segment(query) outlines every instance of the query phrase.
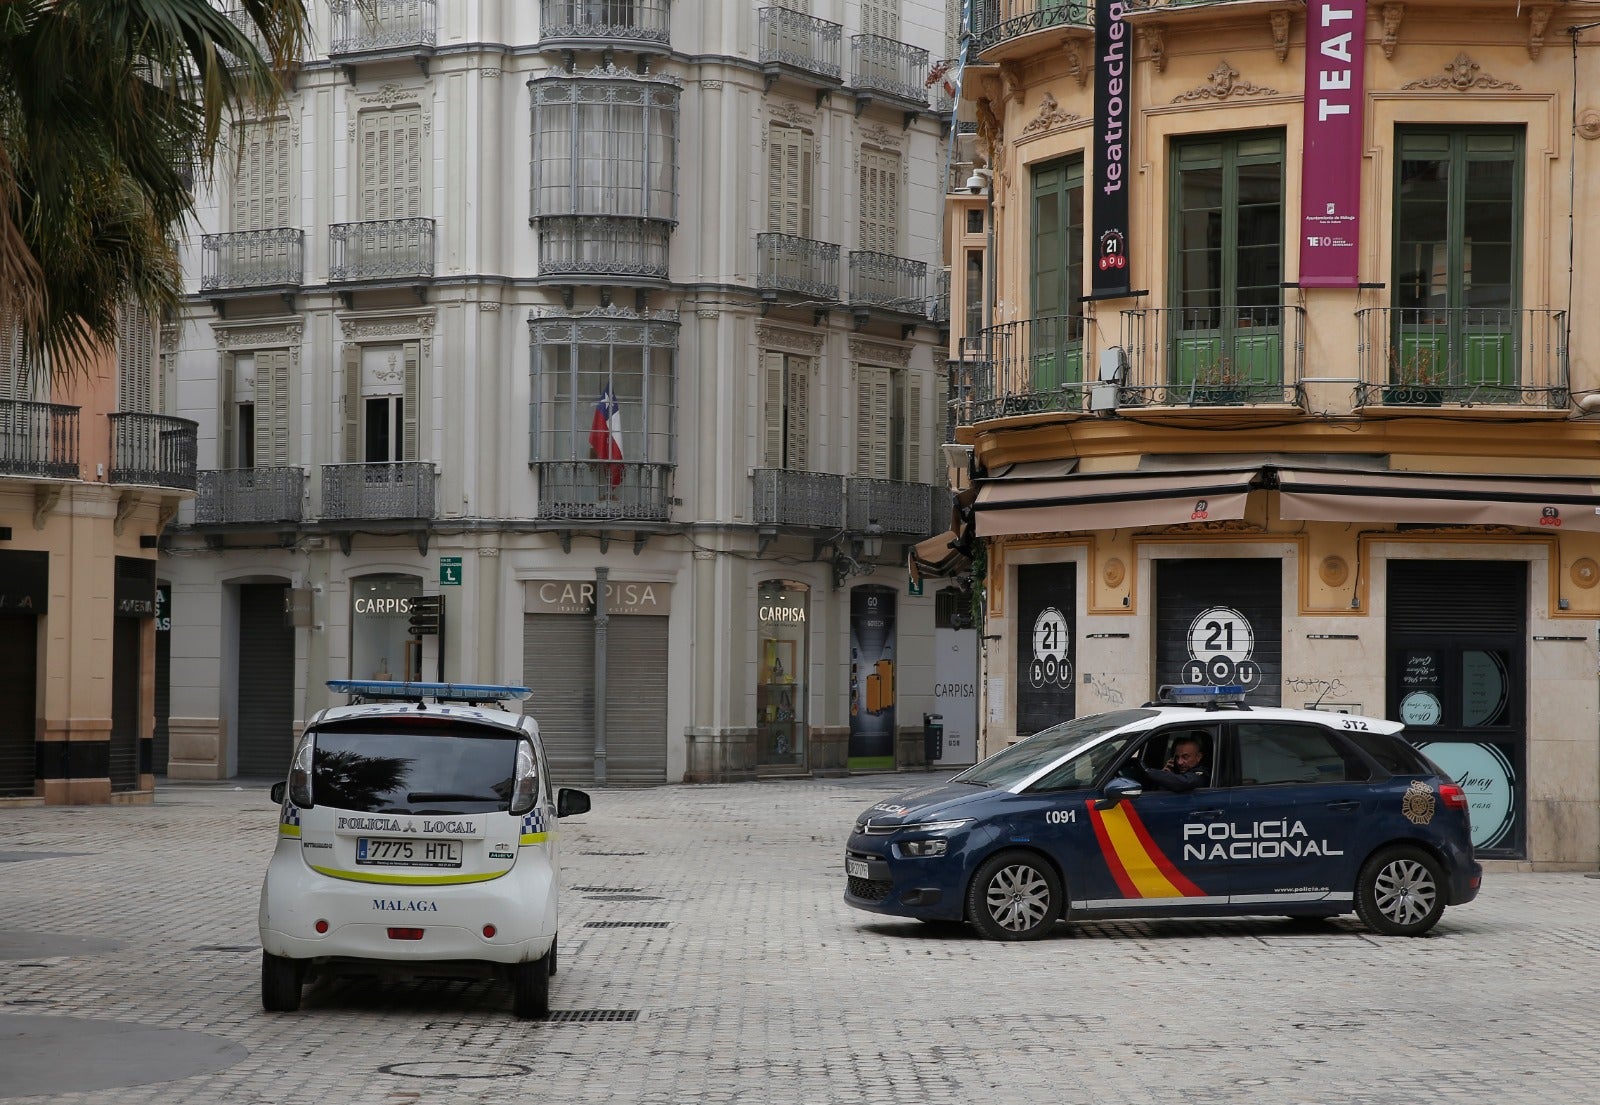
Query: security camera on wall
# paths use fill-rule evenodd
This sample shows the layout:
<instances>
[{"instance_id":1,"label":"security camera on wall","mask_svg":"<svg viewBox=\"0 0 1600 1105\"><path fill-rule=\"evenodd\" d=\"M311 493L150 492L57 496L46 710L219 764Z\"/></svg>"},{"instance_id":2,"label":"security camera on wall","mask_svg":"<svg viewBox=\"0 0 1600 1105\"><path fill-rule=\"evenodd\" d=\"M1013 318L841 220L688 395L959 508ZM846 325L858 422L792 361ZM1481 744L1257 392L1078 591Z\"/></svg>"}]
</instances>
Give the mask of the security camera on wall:
<instances>
[{"instance_id":1,"label":"security camera on wall","mask_svg":"<svg viewBox=\"0 0 1600 1105\"><path fill-rule=\"evenodd\" d=\"M992 170L980 168L975 168L967 179L966 186L969 192L974 195L980 195L986 190L992 177Z\"/></svg>"}]
</instances>

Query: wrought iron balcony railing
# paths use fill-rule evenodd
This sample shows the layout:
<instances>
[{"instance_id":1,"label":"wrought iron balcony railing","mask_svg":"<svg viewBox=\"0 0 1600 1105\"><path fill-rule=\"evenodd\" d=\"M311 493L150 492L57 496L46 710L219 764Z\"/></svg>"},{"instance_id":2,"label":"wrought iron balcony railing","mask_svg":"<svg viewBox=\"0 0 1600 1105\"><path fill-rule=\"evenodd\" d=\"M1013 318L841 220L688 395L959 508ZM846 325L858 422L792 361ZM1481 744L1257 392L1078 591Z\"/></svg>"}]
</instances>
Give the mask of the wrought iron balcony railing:
<instances>
[{"instance_id":1,"label":"wrought iron balcony railing","mask_svg":"<svg viewBox=\"0 0 1600 1105\"><path fill-rule=\"evenodd\" d=\"M940 326L948 326L950 319L950 293L951 273L949 267L943 267L938 275L935 291L930 301L929 319Z\"/></svg>"},{"instance_id":2,"label":"wrought iron balcony railing","mask_svg":"<svg viewBox=\"0 0 1600 1105\"><path fill-rule=\"evenodd\" d=\"M879 94L904 104L922 107L928 106L927 76L929 55L927 51L892 39L874 35L858 35L851 38L853 85L855 89Z\"/></svg>"},{"instance_id":3,"label":"wrought iron balcony railing","mask_svg":"<svg viewBox=\"0 0 1600 1105\"><path fill-rule=\"evenodd\" d=\"M195 524L200 526L246 524L295 523L302 521L306 472L300 467L265 467L227 470L207 470L199 472L198 495L195 501Z\"/></svg>"},{"instance_id":4,"label":"wrought iron balcony railing","mask_svg":"<svg viewBox=\"0 0 1600 1105\"><path fill-rule=\"evenodd\" d=\"M603 216L556 216L537 219L540 276L608 276L667 279L672 228L670 223L645 219Z\"/></svg>"},{"instance_id":5,"label":"wrought iron balcony railing","mask_svg":"<svg viewBox=\"0 0 1600 1105\"><path fill-rule=\"evenodd\" d=\"M431 519L435 517L435 468L429 461L366 462L322 465L322 518L326 520L367 520L378 521Z\"/></svg>"},{"instance_id":6,"label":"wrought iron balcony railing","mask_svg":"<svg viewBox=\"0 0 1600 1105\"><path fill-rule=\"evenodd\" d=\"M815 300L837 302L839 290L838 275L839 246L785 234L767 232L758 234L758 288L763 291L795 293Z\"/></svg>"},{"instance_id":7,"label":"wrought iron balcony railing","mask_svg":"<svg viewBox=\"0 0 1600 1105\"><path fill-rule=\"evenodd\" d=\"M670 18L671 0L541 0L540 45L549 49L611 47L634 51L655 47L665 50L670 44Z\"/></svg>"},{"instance_id":8,"label":"wrought iron balcony railing","mask_svg":"<svg viewBox=\"0 0 1600 1105\"><path fill-rule=\"evenodd\" d=\"M1295 305L1146 308L1122 312L1123 345L1130 359L1128 382L1120 389L1119 405L1188 406L1291 404L1303 406L1303 309Z\"/></svg>"},{"instance_id":9,"label":"wrought iron balcony railing","mask_svg":"<svg viewBox=\"0 0 1600 1105\"><path fill-rule=\"evenodd\" d=\"M80 479L79 439L80 407L74 406L0 398L0 476L70 479Z\"/></svg>"},{"instance_id":10,"label":"wrought iron balcony railing","mask_svg":"<svg viewBox=\"0 0 1600 1105\"><path fill-rule=\"evenodd\" d=\"M870 251L852 251L849 255L850 301L852 305L923 318L927 318L926 263Z\"/></svg>"},{"instance_id":11,"label":"wrought iron balcony railing","mask_svg":"<svg viewBox=\"0 0 1600 1105\"><path fill-rule=\"evenodd\" d=\"M759 10L759 61L769 72L769 78L775 77L775 68L782 68L827 84L837 85L842 82L841 54L842 26L782 7L767 7Z\"/></svg>"},{"instance_id":12,"label":"wrought iron balcony railing","mask_svg":"<svg viewBox=\"0 0 1600 1105\"><path fill-rule=\"evenodd\" d=\"M277 228L217 234L202 235L202 292L268 288L299 287L303 281L304 232L297 228Z\"/></svg>"},{"instance_id":13,"label":"wrought iron balcony railing","mask_svg":"<svg viewBox=\"0 0 1600 1105\"><path fill-rule=\"evenodd\" d=\"M997 46L1030 34L1058 27L1073 27L1087 30L1092 29L1094 21L1094 6L1086 0L974 0L972 18L974 32L972 49L977 56Z\"/></svg>"},{"instance_id":14,"label":"wrought iron balcony railing","mask_svg":"<svg viewBox=\"0 0 1600 1105\"><path fill-rule=\"evenodd\" d=\"M431 50L437 43L437 12L434 0L331 0L332 29L329 57L399 52L424 48Z\"/></svg>"},{"instance_id":15,"label":"wrought iron balcony railing","mask_svg":"<svg viewBox=\"0 0 1600 1105\"><path fill-rule=\"evenodd\" d=\"M846 478L840 474L772 469L757 469L752 474L752 517L755 524L826 530L834 533L844 528L846 517L844 484Z\"/></svg>"},{"instance_id":16,"label":"wrought iron balcony railing","mask_svg":"<svg viewBox=\"0 0 1600 1105\"><path fill-rule=\"evenodd\" d=\"M1542 309L1480 308L1370 308L1357 311L1359 329L1357 407L1376 406L1496 405L1564 410L1570 401L1565 311Z\"/></svg>"},{"instance_id":17,"label":"wrought iron balcony railing","mask_svg":"<svg viewBox=\"0 0 1600 1105\"><path fill-rule=\"evenodd\" d=\"M1053 411L1078 411L1084 409L1085 318L1074 313L1016 321L986 328L964 339L963 359L952 367L951 386L957 405L957 424L966 425L997 417Z\"/></svg>"},{"instance_id":18,"label":"wrought iron balcony railing","mask_svg":"<svg viewBox=\"0 0 1600 1105\"><path fill-rule=\"evenodd\" d=\"M330 226L330 282L378 281L414 278L430 278L434 272L434 221L430 218L405 218L389 220L334 224Z\"/></svg>"},{"instance_id":19,"label":"wrought iron balcony railing","mask_svg":"<svg viewBox=\"0 0 1600 1105\"><path fill-rule=\"evenodd\" d=\"M640 521L670 521L673 465L655 463L583 461L534 462L533 467L538 477L539 517L550 519Z\"/></svg>"},{"instance_id":20,"label":"wrought iron balcony railing","mask_svg":"<svg viewBox=\"0 0 1600 1105\"><path fill-rule=\"evenodd\" d=\"M851 477L846 480L847 529L857 533L866 532L868 526L874 523L887 535L921 538L948 528L948 517L934 530L929 529L932 512L932 485L861 477Z\"/></svg>"},{"instance_id":21,"label":"wrought iron balcony railing","mask_svg":"<svg viewBox=\"0 0 1600 1105\"><path fill-rule=\"evenodd\" d=\"M111 437L111 464L108 479L111 484L135 484L194 490L197 484L197 423L191 420L158 414L122 412L109 414Z\"/></svg>"}]
</instances>

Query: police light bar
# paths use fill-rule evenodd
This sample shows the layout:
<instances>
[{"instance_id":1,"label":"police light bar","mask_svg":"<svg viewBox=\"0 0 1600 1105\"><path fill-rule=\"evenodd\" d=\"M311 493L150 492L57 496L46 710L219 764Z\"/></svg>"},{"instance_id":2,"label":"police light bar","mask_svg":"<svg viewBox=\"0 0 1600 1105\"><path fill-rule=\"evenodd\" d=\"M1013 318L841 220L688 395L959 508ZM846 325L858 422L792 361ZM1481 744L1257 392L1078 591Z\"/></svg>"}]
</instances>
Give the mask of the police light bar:
<instances>
[{"instance_id":1,"label":"police light bar","mask_svg":"<svg viewBox=\"0 0 1600 1105\"><path fill-rule=\"evenodd\" d=\"M1204 686L1200 685L1162 685L1158 691L1158 699L1166 702L1183 703L1187 700L1196 704L1205 704L1231 702L1243 702L1247 690L1241 685Z\"/></svg>"},{"instance_id":2,"label":"police light bar","mask_svg":"<svg viewBox=\"0 0 1600 1105\"><path fill-rule=\"evenodd\" d=\"M367 700L404 700L431 699L441 702L473 702L526 700L533 692L527 687L508 685L372 680L337 680L326 680L326 686L332 691Z\"/></svg>"}]
</instances>

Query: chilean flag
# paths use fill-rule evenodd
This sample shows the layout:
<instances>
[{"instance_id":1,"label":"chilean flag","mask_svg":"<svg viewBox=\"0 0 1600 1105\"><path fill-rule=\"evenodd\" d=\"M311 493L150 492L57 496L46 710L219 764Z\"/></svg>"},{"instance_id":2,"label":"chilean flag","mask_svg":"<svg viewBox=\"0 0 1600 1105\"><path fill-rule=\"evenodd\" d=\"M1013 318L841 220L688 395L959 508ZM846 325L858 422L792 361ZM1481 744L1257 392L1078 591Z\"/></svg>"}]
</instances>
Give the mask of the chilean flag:
<instances>
[{"instance_id":1,"label":"chilean flag","mask_svg":"<svg viewBox=\"0 0 1600 1105\"><path fill-rule=\"evenodd\" d=\"M590 454L592 458L605 461L622 461L623 454L619 407L609 381L604 388L595 406L589 437ZM612 464L609 468L610 485L615 488L622 482L624 470L622 464Z\"/></svg>"}]
</instances>

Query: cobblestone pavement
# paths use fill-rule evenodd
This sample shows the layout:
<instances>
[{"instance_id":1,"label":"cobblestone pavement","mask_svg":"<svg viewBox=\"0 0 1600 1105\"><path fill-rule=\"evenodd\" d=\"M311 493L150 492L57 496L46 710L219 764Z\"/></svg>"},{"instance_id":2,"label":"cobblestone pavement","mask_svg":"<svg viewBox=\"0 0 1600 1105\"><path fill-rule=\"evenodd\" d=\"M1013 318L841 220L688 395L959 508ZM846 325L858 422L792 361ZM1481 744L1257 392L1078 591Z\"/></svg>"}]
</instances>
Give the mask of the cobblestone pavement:
<instances>
[{"instance_id":1,"label":"cobblestone pavement","mask_svg":"<svg viewBox=\"0 0 1600 1105\"><path fill-rule=\"evenodd\" d=\"M0 809L0 1098L23 1102L409 1105L414 1102L862 1103L1352 1103L1592 1100L1600 1069L1594 1037L1600 1003L1600 881L1580 874L1490 874L1478 902L1449 912L1428 939L1375 939L1348 919L1306 928L1279 919L1065 924L1048 940L1015 946L857 912L842 904L842 846L851 821L865 805L926 778L906 775L594 792L594 811L564 823L563 932L551 1023L512 1019L507 989L489 983L332 981L310 990L300 1014L266 1015L259 1006L256 907L260 879L275 839L275 809L262 786L164 786L154 807Z\"/></svg>"}]
</instances>

